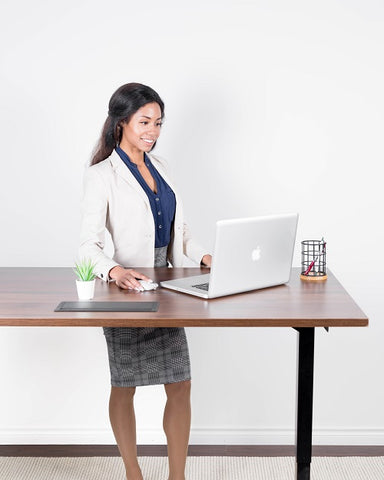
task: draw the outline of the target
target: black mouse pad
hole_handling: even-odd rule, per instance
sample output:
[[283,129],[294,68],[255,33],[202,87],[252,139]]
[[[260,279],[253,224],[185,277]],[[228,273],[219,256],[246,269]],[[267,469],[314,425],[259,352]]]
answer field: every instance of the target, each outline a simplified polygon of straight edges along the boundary
[[55,312],[155,312],[158,310],[159,302],[115,302],[81,301],[63,301],[56,307]]

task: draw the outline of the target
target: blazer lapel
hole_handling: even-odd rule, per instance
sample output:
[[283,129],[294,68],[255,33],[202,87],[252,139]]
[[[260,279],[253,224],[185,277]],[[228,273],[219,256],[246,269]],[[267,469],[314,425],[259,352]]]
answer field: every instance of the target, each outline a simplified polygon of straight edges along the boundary
[[164,168],[162,163],[153,155],[151,154],[147,154],[153,164],[163,178],[166,182],[172,189],[176,196],[176,192],[175,187],[172,181],[168,176]]
[[124,163],[116,151],[113,151],[109,158],[113,168],[114,172],[126,181],[142,198],[145,202],[148,208],[150,209],[150,204],[147,195],[139,183],[130,171],[128,167]]

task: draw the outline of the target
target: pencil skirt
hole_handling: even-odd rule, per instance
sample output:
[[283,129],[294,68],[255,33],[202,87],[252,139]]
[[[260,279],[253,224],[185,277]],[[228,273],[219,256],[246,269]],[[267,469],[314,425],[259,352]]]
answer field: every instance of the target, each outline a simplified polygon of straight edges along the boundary
[[191,379],[189,352],[184,328],[124,328],[110,328],[105,334],[107,344],[111,379],[111,386],[126,387],[174,383]]
[[[107,345],[111,380],[111,385],[118,387],[127,387],[174,383],[191,379],[191,371],[188,344],[184,328],[178,328],[104,327],[104,333]],[[166,246],[155,250],[155,267],[166,266]]]

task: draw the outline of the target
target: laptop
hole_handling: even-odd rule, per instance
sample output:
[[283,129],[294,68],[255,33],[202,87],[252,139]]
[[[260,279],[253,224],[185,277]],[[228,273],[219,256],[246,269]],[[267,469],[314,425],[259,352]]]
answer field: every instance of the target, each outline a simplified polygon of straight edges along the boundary
[[296,234],[298,218],[297,213],[226,220],[221,220],[216,223],[216,234],[211,268],[210,273],[166,281],[159,283],[162,287],[208,299],[284,284],[288,282],[290,277]]

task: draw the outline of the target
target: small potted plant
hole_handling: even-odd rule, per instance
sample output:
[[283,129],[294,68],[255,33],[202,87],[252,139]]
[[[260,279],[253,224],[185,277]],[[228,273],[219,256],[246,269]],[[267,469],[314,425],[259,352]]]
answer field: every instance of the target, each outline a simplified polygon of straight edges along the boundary
[[91,300],[94,296],[95,280],[96,274],[94,270],[95,266],[90,259],[83,259],[76,263],[74,270],[78,278],[77,278],[76,282],[78,297],[81,300]]

